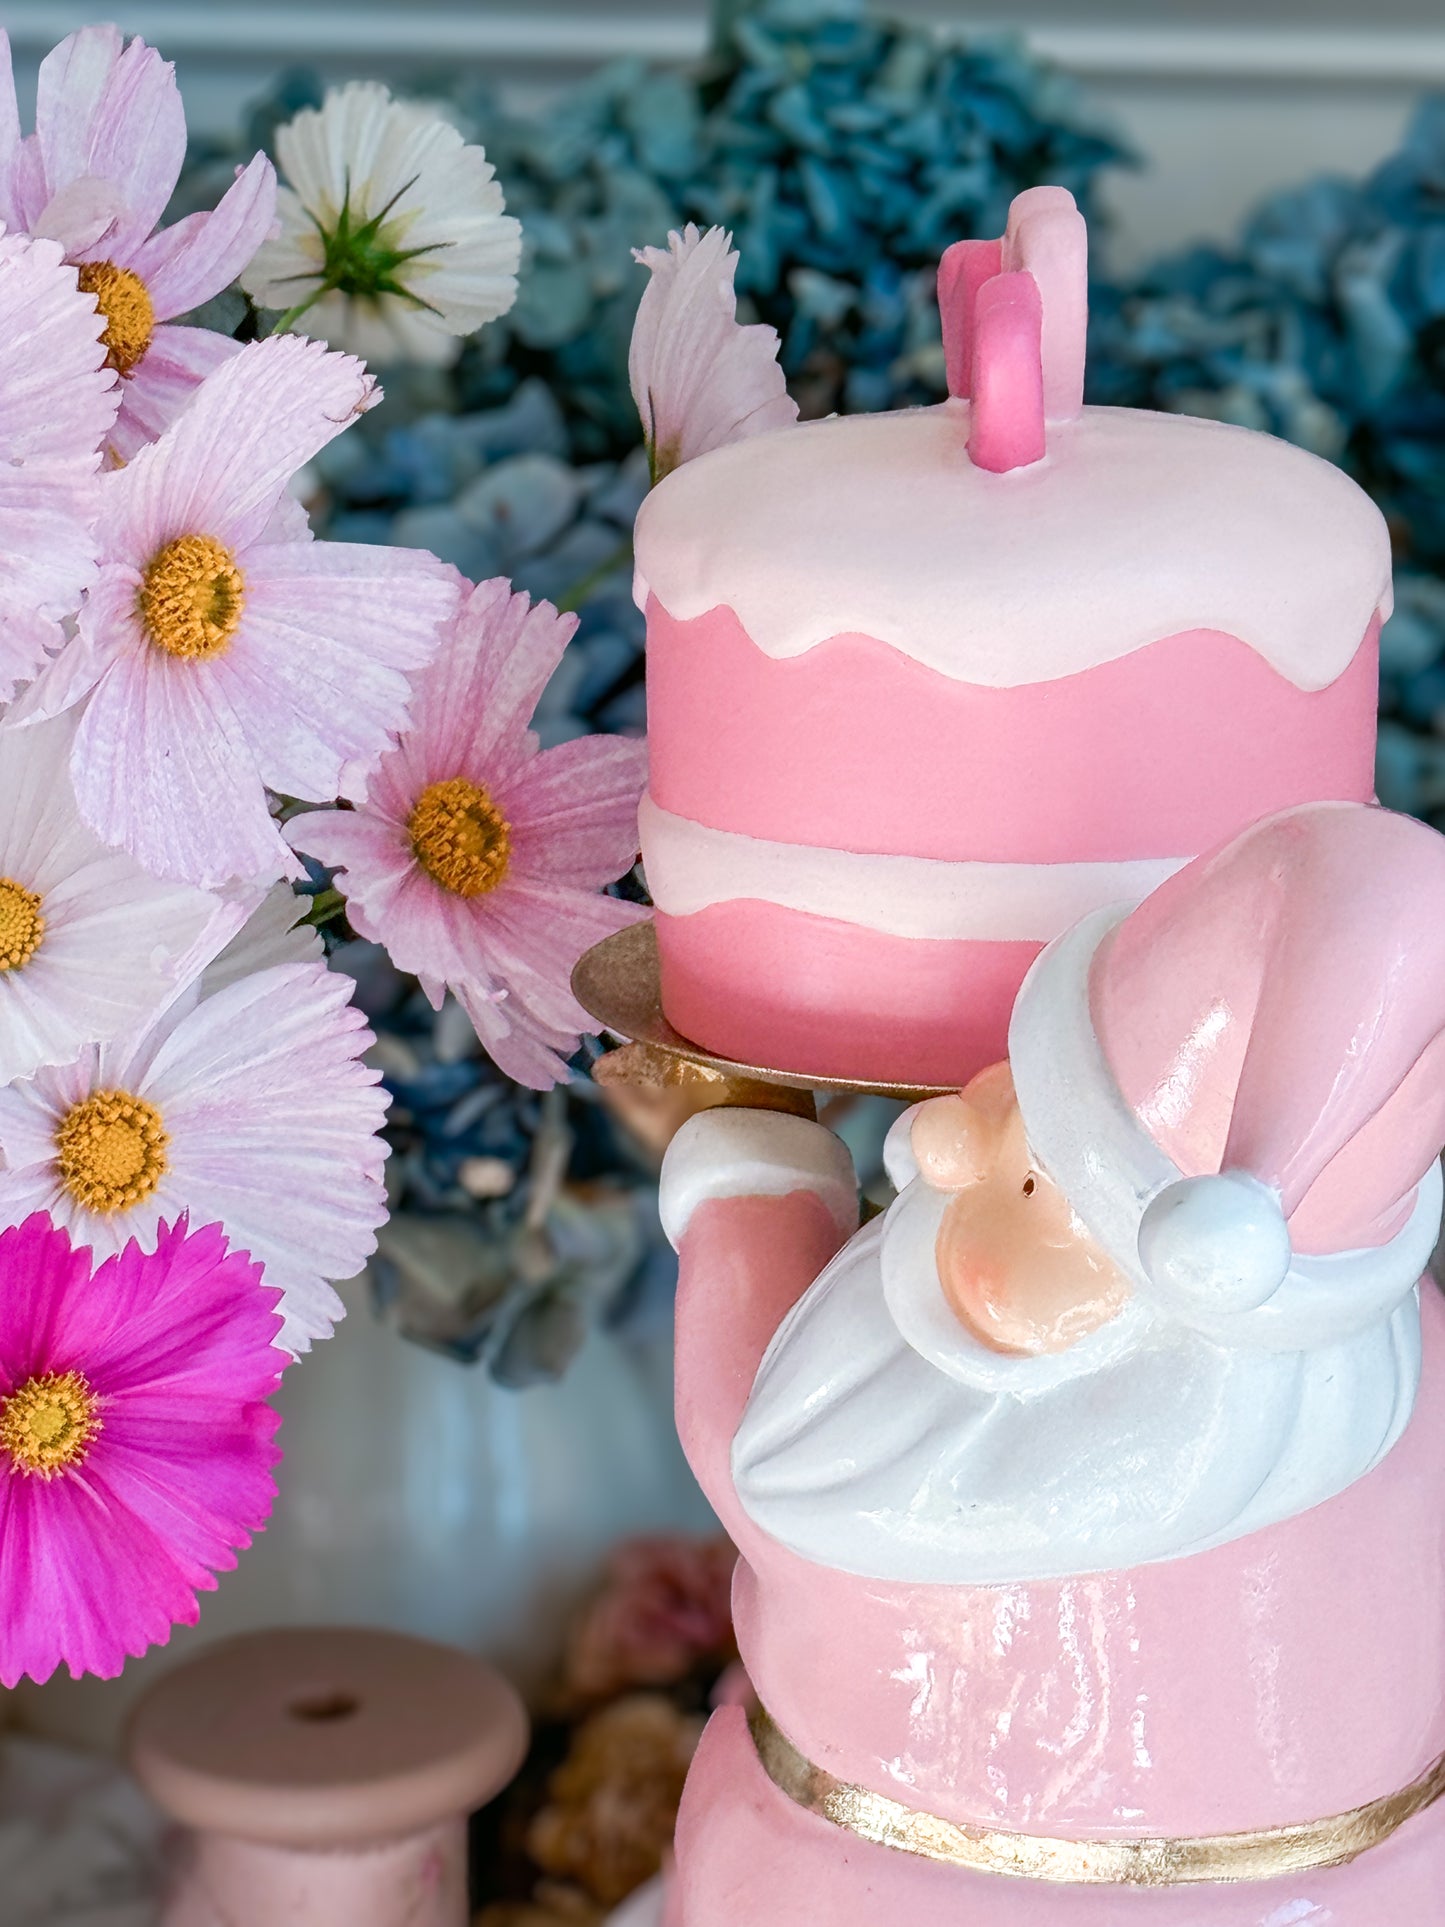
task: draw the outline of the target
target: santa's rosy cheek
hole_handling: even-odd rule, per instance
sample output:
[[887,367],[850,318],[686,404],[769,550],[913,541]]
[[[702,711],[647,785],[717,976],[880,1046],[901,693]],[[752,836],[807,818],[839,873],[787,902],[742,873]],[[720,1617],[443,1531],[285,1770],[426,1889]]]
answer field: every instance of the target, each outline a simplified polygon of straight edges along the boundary
[[1043,1237],[1028,1208],[975,1193],[949,1207],[940,1230],[936,1251],[940,1282],[953,1311],[984,1345],[1002,1353],[1032,1355],[1062,1351],[1116,1316],[1129,1296],[1128,1280],[1086,1240],[1071,1243]]

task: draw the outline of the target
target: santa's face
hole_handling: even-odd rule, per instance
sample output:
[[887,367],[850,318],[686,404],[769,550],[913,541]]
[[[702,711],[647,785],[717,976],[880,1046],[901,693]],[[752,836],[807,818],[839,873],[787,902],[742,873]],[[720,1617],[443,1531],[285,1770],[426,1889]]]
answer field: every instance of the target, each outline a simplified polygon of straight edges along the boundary
[[1090,1235],[1056,1185],[1033,1164],[1007,1063],[982,1071],[959,1096],[938,1099],[923,1106],[913,1125],[912,1142],[921,1175],[930,1186],[953,1194],[938,1232],[936,1255],[939,1283],[953,1311],[982,1343],[1001,1353],[1031,1355],[1063,1351],[1117,1315],[1130,1296],[1130,1282]]

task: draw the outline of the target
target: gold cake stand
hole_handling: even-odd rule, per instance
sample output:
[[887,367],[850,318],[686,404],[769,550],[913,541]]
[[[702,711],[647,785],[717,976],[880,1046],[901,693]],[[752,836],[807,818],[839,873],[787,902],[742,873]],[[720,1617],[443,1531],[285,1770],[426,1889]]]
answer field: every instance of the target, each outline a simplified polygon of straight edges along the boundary
[[650,920],[631,925],[589,949],[577,963],[572,978],[573,995],[604,1032],[625,1040],[624,1047],[601,1058],[593,1073],[603,1085],[688,1093],[689,1108],[725,1104],[787,1110],[812,1115],[814,1092],[879,1095],[909,1103],[953,1091],[956,1085],[921,1086],[895,1082],[863,1083],[807,1070],[746,1063],[715,1054],[680,1034],[663,1015],[658,951],[655,926]]

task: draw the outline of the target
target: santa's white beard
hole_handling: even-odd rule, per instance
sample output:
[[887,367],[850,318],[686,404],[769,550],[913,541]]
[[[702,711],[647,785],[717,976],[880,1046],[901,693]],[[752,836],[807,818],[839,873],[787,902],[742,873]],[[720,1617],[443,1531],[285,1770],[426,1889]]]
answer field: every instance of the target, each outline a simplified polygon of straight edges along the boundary
[[[880,1259],[886,1219],[856,1237],[785,1318],[759,1369],[733,1448],[733,1475],[741,1504],[759,1527],[807,1559],[865,1577],[916,1583],[986,1584],[1124,1569],[1204,1550],[1303,1512],[1342,1491],[1378,1463],[1405,1430],[1419,1383],[1419,1294],[1409,1293],[1392,1316],[1336,1345],[1301,1353],[1225,1348],[1181,1326],[1143,1318],[1132,1341],[1089,1371],[1042,1388],[1007,1389],[1012,1360],[998,1358],[996,1388],[961,1382],[905,1340],[884,1298]],[[888,1218],[915,1205],[906,1192]]]

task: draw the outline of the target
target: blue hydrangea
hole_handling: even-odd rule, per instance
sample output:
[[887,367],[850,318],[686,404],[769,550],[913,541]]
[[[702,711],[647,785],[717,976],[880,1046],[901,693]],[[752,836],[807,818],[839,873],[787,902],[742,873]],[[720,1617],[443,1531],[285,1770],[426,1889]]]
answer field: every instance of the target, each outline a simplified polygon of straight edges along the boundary
[[1445,822],[1445,136],[1445,102],[1427,99],[1416,113],[1400,151],[1361,183],[1323,179],[1270,199],[1253,215],[1235,245],[1197,248],[1152,267],[1128,287],[1098,292],[1091,356],[1091,398],[1201,413],[1269,430],[1341,463],[1372,493],[1390,521],[1398,560],[1397,610],[1382,637],[1381,738],[1378,783],[1382,801]]

